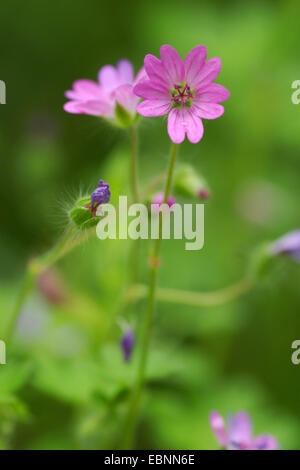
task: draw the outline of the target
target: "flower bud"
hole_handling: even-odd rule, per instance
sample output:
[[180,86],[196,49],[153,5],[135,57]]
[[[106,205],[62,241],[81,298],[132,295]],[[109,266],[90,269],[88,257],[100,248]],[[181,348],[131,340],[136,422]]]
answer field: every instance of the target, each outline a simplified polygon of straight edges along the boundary
[[91,211],[87,208],[87,205],[91,203],[91,201],[90,197],[83,197],[85,198],[80,198],[76,203],[74,207],[70,212],[70,217],[75,224],[77,226],[80,228],[87,221],[94,216],[92,215]]
[[255,279],[260,279],[264,277],[269,273],[276,263],[276,261],[280,256],[289,258],[299,263],[300,261],[300,230],[298,229],[287,233],[278,239],[271,243],[266,243],[258,247],[253,253],[250,261],[249,276]]
[[300,262],[300,229],[291,231],[286,234],[275,241],[270,245],[270,250],[273,256],[285,255],[293,259],[298,262]]
[[[164,197],[165,197],[163,192],[161,192],[156,194],[152,197],[151,206],[151,211],[155,212],[159,212],[160,211],[160,207],[164,202]],[[170,209],[175,203],[175,198],[171,196],[169,196],[166,203],[169,207]]]
[[65,301],[66,297],[66,293],[61,279],[57,272],[53,269],[48,269],[40,274],[37,279],[37,286],[39,290],[42,294],[45,299],[50,303],[55,304],[61,304]]
[[107,184],[102,180],[100,180],[97,188],[93,192],[90,197],[84,197],[79,199],[76,203],[74,208],[70,212],[70,217],[76,226],[82,230],[90,228],[97,225],[100,219],[97,215],[97,210],[100,205],[108,203],[111,195],[108,182]]
[[198,174],[192,166],[188,164],[181,164],[176,170],[174,180],[174,188],[185,196],[192,197],[196,197],[205,200],[210,197],[210,193],[207,182],[202,176]]
[[122,347],[124,361],[128,362],[130,360],[133,348],[134,348],[135,342],[135,338],[134,333],[132,329],[127,329],[121,339],[121,349]]

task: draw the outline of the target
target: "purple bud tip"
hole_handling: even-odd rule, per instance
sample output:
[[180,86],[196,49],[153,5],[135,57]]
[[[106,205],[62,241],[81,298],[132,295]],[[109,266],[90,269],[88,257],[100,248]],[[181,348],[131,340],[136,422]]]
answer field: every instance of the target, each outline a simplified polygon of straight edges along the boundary
[[125,333],[121,339],[121,346],[123,353],[124,361],[128,362],[130,360],[133,348],[135,344],[135,339],[133,331],[130,329],[125,332]]
[[109,188],[109,184],[105,182],[101,179],[98,184],[98,186],[93,192],[91,196],[91,204],[94,209],[95,204],[96,205],[108,203],[110,199],[111,193]]
[[208,199],[209,197],[210,199],[211,194],[207,189],[203,188],[199,190],[197,194],[199,198],[203,199],[204,200]]

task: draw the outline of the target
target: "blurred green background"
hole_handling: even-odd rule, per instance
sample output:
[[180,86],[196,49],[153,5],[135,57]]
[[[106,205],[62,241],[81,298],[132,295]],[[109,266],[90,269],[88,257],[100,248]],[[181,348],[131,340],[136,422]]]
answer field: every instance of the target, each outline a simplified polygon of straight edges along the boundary
[[[209,57],[220,56],[224,64],[218,81],[231,91],[222,119],[204,122],[204,139],[197,146],[186,142],[181,146],[179,160],[193,165],[209,180],[212,196],[205,206],[205,248],[198,252],[185,251],[182,241],[165,242],[159,280],[161,286],[206,292],[229,285],[244,276],[250,253],[259,243],[273,239],[299,226],[300,107],[291,103],[291,83],[300,78],[299,59],[299,6],[297,1],[196,1],[106,2],[98,0],[49,2],[13,0],[2,4],[0,13],[1,77],[7,85],[7,104],[0,107],[1,203],[0,325],[2,332],[19,288],[27,260],[51,247],[65,227],[67,210],[79,193],[94,189],[100,177],[109,182],[114,196],[128,192],[129,139],[125,131],[113,129],[95,117],[69,115],[63,111],[64,93],[78,77],[95,79],[101,66],[124,57],[132,61],[137,72],[146,53],[158,55],[160,44],[172,44],[182,56],[198,44],[206,44]],[[288,260],[248,295],[222,306],[203,308],[158,304],[148,375],[148,384],[140,416],[137,447],[163,449],[210,449],[218,448],[208,424],[209,411],[216,409],[225,414],[243,409],[251,414],[256,432],[268,432],[275,435],[284,449],[299,449],[300,392],[299,381],[300,367],[291,364],[291,343],[300,335],[300,266]],[[118,297],[124,284],[128,246],[126,241],[102,241],[95,239],[78,248],[57,264],[51,274],[58,285],[55,298],[40,284],[31,295],[23,310],[15,336],[7,351],[7,365],[0,367],[0,445],[4,448],[31,449],[107,449],[118,445],[135,362],[124,365],[119,346],[121,332],[116,314]],[[168,160],[169,143],[165,118],[142,119],[139,126],[142,181],[146,182],[165,168]],[[143,300],[123,312],[127,321],[137,329],[146,306]],[[149,246],[144,244],[141,263],[142,281],[147,282],[146,256]]]

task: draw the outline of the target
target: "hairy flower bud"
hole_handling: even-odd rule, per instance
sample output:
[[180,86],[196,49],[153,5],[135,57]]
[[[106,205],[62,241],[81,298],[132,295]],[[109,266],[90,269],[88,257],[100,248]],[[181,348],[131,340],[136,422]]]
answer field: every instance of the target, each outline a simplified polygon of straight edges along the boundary
[[98,221],[100,220],[100,216],[97,215],[97,210],[100,205],[108,203],[110,199],[111,193],[110,194],[109,184],[100,179],[97,188],[93,192],[90,197],[84,197],[79,199],[69,214],[71,219],[75,224],[79,228],[82,230],[90,228],[97,225]]
[[183,164],[177,167],[175,174],[174,181],[174,188],[179,192],[185,196],[192,197],[196,197],[205,200],[210,197],[210,193],[207,182],[202,176],[198,174],[192,166],[188,164]]

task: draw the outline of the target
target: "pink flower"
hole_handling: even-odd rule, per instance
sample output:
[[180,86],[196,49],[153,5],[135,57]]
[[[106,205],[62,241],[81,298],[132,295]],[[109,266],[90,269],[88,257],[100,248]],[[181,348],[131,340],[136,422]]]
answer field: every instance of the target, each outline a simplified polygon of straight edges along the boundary
[[133,86],[145,77],[144,69],[141,69],[135,80],[134,78],[133,65],[127,60],[123,59],[118,62],[117,67],[110,65],[106,65],[101,68],[98,74],[98,82],[86,79],[77,80],[73,84],[73,89],[66,91],[65,96],[71,100],[64,104],[64,110],[70,113],[79,114],[87,114],[112,119],[116,118],[115,112],[117,103],[123,107],[133,118],[136,113],[136,106],[139,100],[137,96],[133,93]]
[[[157,193],[152,199],[151,204],[151,210],[155,212],[159,212],[159,209],[162,204],[163,204],[164,200],[164,194],[162,191],[161,193]],[[169,196],[167,200],[167,204],[169,207],[170,209],[175,203],[175,198],[171,196]]]
[[249,415],[245,412],[239,412],[229,418],[229,425],[227,431],[223,417],[216,411],[212,411],[210,415],[210,425],[220,446],[229,450],[276,450],[278,446],[277,440],[271,435],[267,434],[263,434],[253,437],[252,432],[252,424]]
[[186,134],[190,142],[197,143],[201,140],[204,131],[202,122],[202,118],[213,119],[220,117],[225,110],[219,103],[228,99],[230,94],[226,88],[213,82],[219,74],[221,67],[221,59],[213,58],[205,62],[207,54],[206,46],[198,46],[191,50],[183,62],[175,49],[168,45],[163,45],[160,50],[161,60],[150,54],[146,55],[144,62],[146,72],[149,78],[139,83],[134,87],[134,93],[145,100],[137,105],[137,110],[141,115],[150,117],[168,114],[168,132],[172,141],[177,144],[183,142]]

